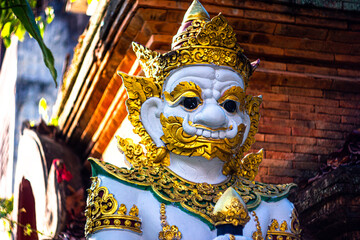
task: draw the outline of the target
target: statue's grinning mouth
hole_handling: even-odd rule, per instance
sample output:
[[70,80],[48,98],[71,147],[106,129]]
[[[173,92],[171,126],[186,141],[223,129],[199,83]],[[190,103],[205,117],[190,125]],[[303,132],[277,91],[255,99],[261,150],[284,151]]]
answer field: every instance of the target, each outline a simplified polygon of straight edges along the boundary
[[[170,116],[167,118],[161,113],[160,119],[164,135],[160,138],[171,152],[187,156],[202,156],[207,159],[211,159],[217,157],[223,161],[228,161],[238,150],[243,139],[246,126],[243,124],[238,125],[234,122],[229,121],[227,130],[218,130],[212,131],[200,128],[197,128],[189,124],[188,117],[181,118],[181,117]],[[231,125],[236,127],[229,128]],[[217,134],[219,137],[215,138]],[[220,138],[220,134],[223,138]],[[213,134],[214,137],[210,136]],[[201,135],[197,135],[201,133]]]
[[[235,124],[235,122],[231,122],[232,124],[228,127],[223,127],[215,129],[210,128],[206,126],[199,124],[194,124],[190,121],[188,120],[190,115],[186,115],[183,122],[183,126],[184,132],[192,136],[196,135],[199,136],[206,137],[204,138],[223,139],[227,138],[229,139],[234,138],[238,132],[238,129],[233,127]],[[244,124],[240,124],[243,125],[246,127]]]

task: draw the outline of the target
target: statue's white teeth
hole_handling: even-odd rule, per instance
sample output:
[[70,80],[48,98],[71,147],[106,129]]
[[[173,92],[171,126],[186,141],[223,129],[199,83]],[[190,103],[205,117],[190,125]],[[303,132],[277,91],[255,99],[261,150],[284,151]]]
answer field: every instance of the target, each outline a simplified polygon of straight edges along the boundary
[[219,131],[214,131],[216,132],[211,132],[211,137],[216,139],[219,138]]
[[196,135],[201,136],[203,133],[203,129],[200,129],[200,128],[196,130]]
[[220,131],[219,133],[219,137],[220,139],[224,139],[226,135],[225,131]]
[[203,131],[203,135],[205,138],[209,138],[211,134],[210,131],[206,130]]

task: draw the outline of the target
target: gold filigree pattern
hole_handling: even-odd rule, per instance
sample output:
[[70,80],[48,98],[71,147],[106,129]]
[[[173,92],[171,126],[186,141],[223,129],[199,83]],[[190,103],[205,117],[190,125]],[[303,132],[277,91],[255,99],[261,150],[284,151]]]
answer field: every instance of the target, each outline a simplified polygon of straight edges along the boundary
[[160,231],[158,236],[159,240],[180,240],[182,237],[182,235],[177,226],[174,225],[170,226],[167,221],[166,218],[166,213],[165,204],[163,203],[161,203],[160,210],[160,219],[161,221],[162,231]]
[[199,31],[196,36],[190,38],[177,49],[164,54],[159,54],[151,50],[136,43],[133,44],[133,48],[147,77],[153,77],[155,81],[162,86],[166,78],[171,70],[184,66],[196,64],[213,64],[230,67],[243,76],[245,82],[245,86],[247,86],[249,77],[252,73],[252,68],[250,62],[242,52],[243,52],[236,40],[235,34],[231,26],[229,26],[227,20],[220,14],[201,26]]
[[[158,64],[161,54],[151,50],[137,43],[133,42],[132,44],[133,50],[135,53],[145,74],[148,78],[152,77],[155,79],[152,81],[156,82],[156,76],[160,70],[159,68],[159,64]],[[121,76],[125,75],[126,77],[126,74],[122,73],[118,73],[122,75]],[[162,86],[163,82],[162,84],[161,82],[161,88]]]
[[262,232],[259,220],[257,216],[255,211],[253,211],[252,214],[254,218],[254,220],[256,224],[256,230],[257,231],[253,232],[252,239],[255,240],[263,240]]
[[269,227],[268,228],[266,240],[271,240],[283,239],[290,240],[300,240],[301,238],[301,231],[295,208],[294,210],[293,208],[290,232],[288,229],[288,223],[285,221],[282,222],[280,226],[279,227],[279,222],[275,219],[273,219]]
[[[173,50],[174,49],[181,47],[182,44],[186,42],[191,38],[193,38],[197,35],[201,28],[203,28],[206,22],[210,20],[210,17],[207,21],[200,19],[196,19],[192,21],[190,26],[187,27],[185,31],[182,31],[176,34],[173,38],[172,45],[171,44]],[[187,23],[183,23],[184,26]]]
[[242,88],[238,86],[234,86],[227,90],[226,90],[224,94],[222,95],[218,101],[220,105],[221,104],[223,103],[227,100],[231,100],[235,101],[239,103],[239,109],[240,111],[244,111],[245,109],[245,99],[246,95]]
[[237,173],[240,176],[246,178],[250,180],[254,180],[258,172],[260,163],[262,162],[263,156],[263,149],[261,149],[256,153],[250,153],[245,156],[241,161],[240,168]]
[[168,150],[176,154],[180,154],[186,156],[201,156],[207,159],[211,159],[217,157],[224,161],[229,161],[232,156],[237,153],[240,147],[243,137],[245,130],[244,124],[239,124],[237,133],[235,137],[231,139],[226,138],[224,139],[212,139],[206,138],[200,135],[194,135],[192,136],[186,133],[183,129],[183,118],[171,116],[167,118],[161,113],[160,120],[162,126],[164,134],[161,139],[166,145]]
[[220,14],[204,25],[196,36],[195,38],[191,38],[178,49],[163,55],[160,59],[160,65],[164,65],[164,70],[169,71],[177,67],[193,64],[207,64],[211,63],[222,66],[227,66],[232,68],[243,76],[246,87],[247,85],[248,79],[252,72],[252,69],[249,60],[243,55],[242,50],[236,40],[235,34],[231,26],[229,26],[227,20]]
[[219,198],[228,187],[232,186],[241,197],[245,203],[248,210],[252,210],[256,208],[262,200],[270,199],[273,201],[277,198],[281,198],[287,195],[289,191],[296,184],[288,184],[274,185],[261,183],[248,180],[244,178],[234,176],[230,177],[222,183],[218,184],[194,183],[186,180],[178,176],[166,167],[160,166],[155,166],[151,168],[128,169],[120,168],[105,162],[90,158],[89,160],[94,170],[111,176],[127,184],[131,184],[135,187],[142,188],[148,188],[161,200],[166,203],[170,202],[175,203],[182,209],[192,213],[197,216],[212,228],[214,223],[212,219],[212,213],[215,205]]
[[[133,143],[132,139],[124,139],[117,137],[119,149],[124,152],[127,159],[134,167],[146,166],[150,166],[155,163],[168,165],[170,160],[168,152],[165,148],[158,148],[154,143],[151,138],[142,125],[140,118],[140,109],[142,104],[150,97],[160,97],[161,91],[161,87],[151,79],[142,77],[134,77],[118,72],[122,79],[124,84],[127,89],[129,98],[126,101],[128,113],[129,113],[128,117],[134,128],[134,133],[138,134],[141,138],[141,142],[138,144]],[[145,154],[140,144],[145,146],[146,154]]]
[[302,231],[300,227],[300,222],[298,216],[298,214],[295,208],[294,208],[292,212],[291,221],[291,229],[290,229],[292,233],[293,233],[301,239],[301,233]]
[[239,225],[244,226],[251,219],[246,208],[243,204],[240,197],[232,187],[228,188],[224,194],[220,197],[214,208],[213,214],[213,219],[215,223],[215,226],[227,224],[232,224],[234,227]]
[[88,192],[87,204],[85,212],[86,219],[85,232],[86,236],[95,232],[102,229],[125,229],[139,233],[141,233],[141,221],[138,217],[139,212],[138,208],[134,205],[130,210],[128,215],[126,214],[127,210],[126,206],[123,204],[120,205],[119,210],[118,208],[118,204],[116,200],[113,195],[109,193],[108,189],[104,186],[100,187],[100,179],[97,177],[92,177],[92,184]]
[[164,94],[163,92],[166,101],[171,105],[173,105],[179,101],[182,97],[197,97],[201,100],[202,100],[201,93],[201,88],[194,83],[192,82],[180,82],[174,89],[171,93],[164,91]]
[[247,178],[249,172],[257,173],[258,169],[258,165],[253,165],[253,166],[249,164],[243,167],[242,164],[247,162],[246,160],[242,161],[245,153],[250,149],[251,145],[255,143],[255,135],[258,131],[258,126],[260,118],[259,110],[262,99],[261,97],[254,97],[250,95],[247,95],[245,101],[245,108],[250,118],[251,123],[249,132],[247,137],[243,145],[239,149],[239,150],[236,154],[235,158],[232,159],[224,164],[223,171],[223,175],[228,175],[235,174],[239,176],[243,176]]

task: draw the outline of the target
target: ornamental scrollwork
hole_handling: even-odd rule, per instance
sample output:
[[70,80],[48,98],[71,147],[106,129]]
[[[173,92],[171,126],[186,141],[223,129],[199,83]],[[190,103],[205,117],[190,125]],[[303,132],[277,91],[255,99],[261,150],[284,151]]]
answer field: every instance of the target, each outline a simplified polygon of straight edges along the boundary
[[282,221],[281,225],[276,219],[273,219],[269,227],[268,226],[267,237],[266,239],[271,240],[281,239],[292,240],[300,240],[301,238],[301,231],[299,222],[295,208],[294,207],[291,218],[290,230],[288,224],[286,221]]
[[89,161],[97,168],[107,174],[125,183],[130,184],[136,187],[141,188],[147,187],[162,201],[166,203],[177,203],[182,210],[192,213],[213,228],[215,223],[212,218],[214,207],[219,198],[229,187],[233,187],[243,200],[248,210],[251,211],[257,207],[264,200],[279,198],[286,196],[291,188],[297,186],[294,184],[283,184],[277,185],[267,184],[251,181],[245,178],[234,176],[229,177],[223,182],[219,184],[196,183],[188,181],[178,176],[168,168],[163,166],[156,166],[149,168],[130,169],[120,168],[109,163],[90,158]]
[[181,233],[176,225],[169,225],[166,219],[167,219],[166,214],[166,207],[164,203],[161,203],[160,210],[160,219],[161,223],[162,231],[160,231],[158,236],[159,240],[180,240],[182,237],[182,233]]
[[231,224],[234,226],[240,226],[238,225],[244,226],[250,219],[250,217],[247,210],[237,198],[233,198],[230,203],[229,206],[225,206],[225,209],[216,213],[213,217],[215,224],[215,226],[226,224]]
[[[119,149],[124,152],[127,159],[134,167],[145,166],[149,167],[156,163],[161,163],[167,165],[169,164],[169,159],[168,152],[165,147],[160,148],[156,146],[149,135],[146,131],[140,119],[140,109],[142,104],[150,97],[160,97],[161,92],[161,88],[152,78],[136,77],[129,76],[123,73],[118,73],[122,78],[124,84],[127,89],[129,97],[126,102],[127,108],[129,114],[128,117],[134,128],[134,133],[138,134],[141,138],[140,144],[136,144],[130,139],[124,139],[117,137]],[[144,145],[146,150],[146,155],[141,146]]]
[[139,233],[141,233],[141,221],[138,216],[139,211],[136,205],[133,205],[128,214],[126,206],[122,203],[119,207],[118,204],[112,193],[111,195],[108,190],[105,186],[100,186],[100,179],[97,177],[92,177],[92,184],[88,192],[87,204],[85,212],[86,219],[85,232],[86,236],[102,229],[125,229]]

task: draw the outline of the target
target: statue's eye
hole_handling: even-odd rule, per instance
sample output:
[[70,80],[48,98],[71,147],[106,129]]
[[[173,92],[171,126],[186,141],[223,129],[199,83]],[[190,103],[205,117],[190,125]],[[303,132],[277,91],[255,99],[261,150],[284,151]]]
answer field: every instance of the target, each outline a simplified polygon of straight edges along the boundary
[[237,105],[235,101],[231,100],[228,100],[223,103],[223,107],[226,111],[230,113],[234,113],[236,111]]
[[183,100],[182,105],[186,108],[191,110],[196,108],[199,104],[199,102],[198,98],[194,97],[185,97]]

